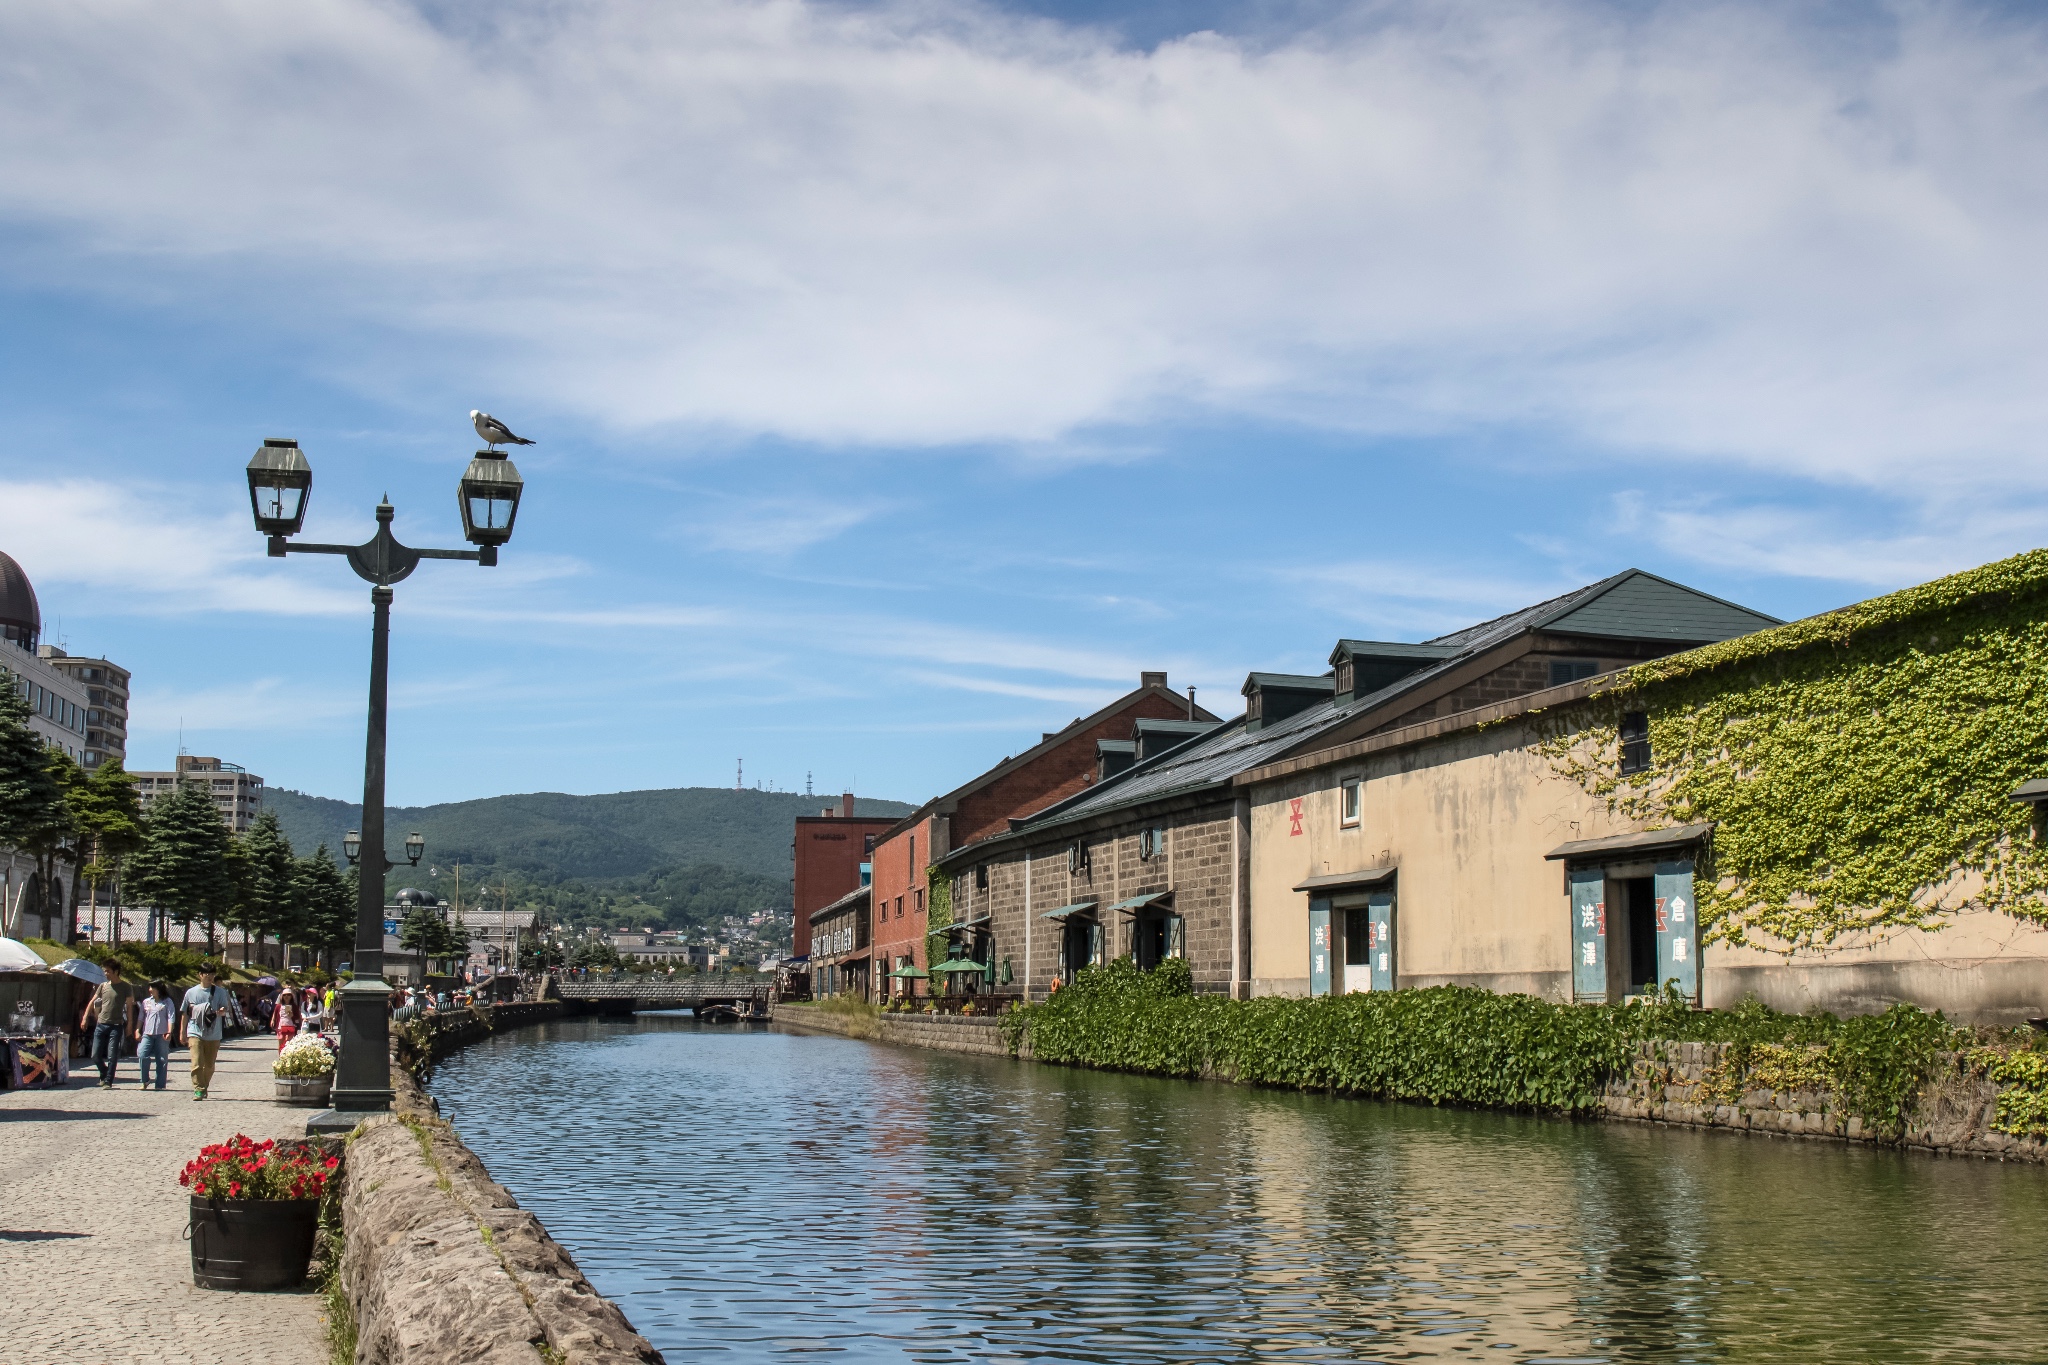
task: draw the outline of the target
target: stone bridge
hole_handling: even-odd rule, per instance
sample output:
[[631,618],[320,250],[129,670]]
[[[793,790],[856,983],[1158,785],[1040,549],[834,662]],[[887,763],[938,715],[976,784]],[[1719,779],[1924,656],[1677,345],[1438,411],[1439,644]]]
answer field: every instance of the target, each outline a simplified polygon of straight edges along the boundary
[[666,1010],[689,1009],[701,1015],[714,1008],[766,1018],[771,1011],[775,996],[774,986],[764,983],[734,982],[696,977],[673,981],[556,981],[549,993],[561,999],[572,1013],[614,1014]]

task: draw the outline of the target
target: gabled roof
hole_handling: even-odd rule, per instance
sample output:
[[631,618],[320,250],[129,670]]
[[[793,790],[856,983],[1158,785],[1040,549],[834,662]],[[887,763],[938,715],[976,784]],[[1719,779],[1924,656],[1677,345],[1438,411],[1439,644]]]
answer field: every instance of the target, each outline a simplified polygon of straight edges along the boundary
[[[1422,643],[1417,653],[1429,662],[1376,691],[1349,699],[1327,698],[1252,732],[1241,717],[1198,739],[1131,768],[1012,825],[1008,838],[1067,822],[1225,785],[1235,776],[1316,744],[1331,733],[1421,691],[1490,651],[1538,630],[1579,635],[1705,643],[1781,624],[1772,618],[1633,568],[1574,591]],[[1378,651],[1377,642],[1344,642],[1368,647],[1360,652]],[[1667,608],[1676,626],[1656,615]]]
[[[1129,708],[1147,696],[1156,695],[1186,706],[1188,699],[1161,684],[1147,682],[1092,714],[1078,718],[1062,729],[1044,737],[1040,743],[1002,761],[953,790],[926,802],[878,836],[877,843],[884,842],[937,812],[950,812],[963,799],[1057,748],[1077,733],[1083,732]],[[1196,715],[1210,725],[1221,723],[1219,719],[1197,704]],[[1162,725],[1190,725],[1188,721],[1156,722]]]

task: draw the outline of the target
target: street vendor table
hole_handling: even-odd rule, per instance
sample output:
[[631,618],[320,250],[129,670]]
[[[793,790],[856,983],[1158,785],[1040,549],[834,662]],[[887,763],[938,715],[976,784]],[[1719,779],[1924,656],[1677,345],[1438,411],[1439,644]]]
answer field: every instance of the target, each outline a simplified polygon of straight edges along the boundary
[[69,1078],[69,1039],[62,1032],[38,1034],[0,1034],[0,1085],[9,1088],[52,1088],[66,1083]]

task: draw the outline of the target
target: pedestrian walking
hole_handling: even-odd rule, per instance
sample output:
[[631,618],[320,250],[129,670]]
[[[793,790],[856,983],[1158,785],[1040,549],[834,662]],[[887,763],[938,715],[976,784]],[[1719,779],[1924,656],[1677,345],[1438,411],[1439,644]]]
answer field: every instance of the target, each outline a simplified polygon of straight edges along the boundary
[[123,973],[119,963],[111,961],[104,965],[106,980],[97,986],[80,1020],[80,1033],[89,1033],[91,1055],[99,1070],[99,1088],[113,1088],[124,1041],[133,1033],[135,1008],[132,989],[122,979]]
[[140,1004],[137,1056],[142,1086],[148,1089],[153,1068],[155,1076],[154,1088],[159,1091],[166,1090],[170,1042],[176,1010],[169,985],[160,979],[149,983],[147,997]]
[[199,983],[188,990],[183,998],[180,1019],[181,1033],[190,1050],[190,1073],[194,1101],[205,1100],[214,1071],[230,1002],[229,993],[217,983],[217,968],[209,962],[201,968]]
[[282,1051],[298,1031],[299,1021],[295,994],[287,990],[278,995],[274,1016],[274,1027],[278,1042],[278,1051]]
[[325,1018],[321,1003],[321,996],[318,990],[309,990],[301,1008],[299,1026],[302,1030],[316,1034],[322,1031]]

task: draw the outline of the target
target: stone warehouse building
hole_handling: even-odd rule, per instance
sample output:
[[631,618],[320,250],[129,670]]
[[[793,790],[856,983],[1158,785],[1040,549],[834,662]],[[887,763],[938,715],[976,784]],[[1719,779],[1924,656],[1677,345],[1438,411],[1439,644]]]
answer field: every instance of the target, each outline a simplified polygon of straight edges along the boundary
[[[1139,686],[1094,713],[1073,722],[944,795],[929,801],[880,836],[873,853],[873,978],[878,995],[914,995],[913,978],[890,975],[906,969],[930,971],[926,869],[957,843],[977,841],[1008,829],[1015,818],[1045,809],[1128,767],[1140,743],[1157,743],[1163,734],[1178,739],[1213,728],[1218,718],[1170,690],[1167,672],[1141,672]],[[974,954],[976,930],[967,916],[952,916],[947,952]]]
[[954,917],[978,926],[977,946],[999,982],[1036,999],[1083,967],[1129,953],[1143,966],[1173,955],[1188,959],[1199,990],[1244,995],[1290,988],[1298,960],[1263,962],[1254,936],[1252,796],[1239,778],[1297,756],[1446,718],[1778,624],[1775,619],[1635,569],[1554,599],[1422,644],[1341,640],[1324,675],[1251,674],[1245,685],[1246,713],[1230,724],[1139,734],[1128,767],[1002,832],[957,847],[936,861],[950,881]]
[[1700,1004],[1724,1008],[1752,995],[1780,1010],[1870,1014],[1903,1000],[1968,1021],[2009,1025],[2048,1013],[2048,858],[2040,809],[2048,799],[2048,677],[2048,552],[2040,552],[1664,661],[1636,676],[1606,674],[1270,759],[1231,780],[1248,809],[1251,990],[1292,995],[1466,984],[1566,1001],[1607,1001],[1673,984]]

